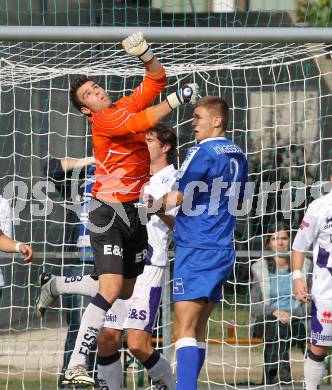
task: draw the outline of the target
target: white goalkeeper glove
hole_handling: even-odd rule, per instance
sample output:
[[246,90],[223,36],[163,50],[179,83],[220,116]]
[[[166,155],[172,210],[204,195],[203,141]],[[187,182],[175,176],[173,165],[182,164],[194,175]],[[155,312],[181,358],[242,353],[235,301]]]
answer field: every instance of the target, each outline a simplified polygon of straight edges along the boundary
[[137,32],[130,35],[125,39],[122,41],[122,45],[125,51],[129,54],[135,56],[139,58],[145,63],[150,61],[153,57],[154,56],[150,48],[150,47],[144,38],[142,32]]
[[192,84],[187,84],[185,85],[177,91],[167,96],[166,99],[171,108],[174,109],[184,104],[184,103],[188,103],[195,104],[196,100],[197,100],[199,88],[198,84],[194,83],[190,83]]

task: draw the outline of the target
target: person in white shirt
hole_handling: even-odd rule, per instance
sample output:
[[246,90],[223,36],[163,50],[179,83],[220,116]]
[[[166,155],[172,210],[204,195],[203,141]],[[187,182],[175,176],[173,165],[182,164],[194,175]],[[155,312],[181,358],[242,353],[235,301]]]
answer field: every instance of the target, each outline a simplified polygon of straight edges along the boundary
[[[32,259],[32,250],[30,246],[16,241],[12,239],[12,220],[11,209],[8,200],[0,196],[0,251],[11,253],[17,252],[23,254],[25,262],[30,262]],[[2,270],[0,268],[0,288],[4,286],[4,278]]]
[[[0,229],[7,237],[12,238],[12,219],[11,208],[7,199],[3,198],[0,194]],[[0,289],[5,286],[4,279],[3,270],[0,267]],[[1,292],[0,292],[1,295],[3,293]]]
[[[324,372],[324,361],[328,347],[332,346],[332,232],[332,189],[328,194],[310,203],[302,221],[292,246],[292,258],[294,287],[296,299],[303,302],[308,302],[309,298],[309,294],[307,285],[302,276],[302,270],[306,251],[313,245],[313,261],[314,265],[313,270],[312,286],[311,327],[311,346],[304,364],[304,379],[307,390],[316,390],[321,382]],[[330,179],[332,182],[332,164],[330,167]]]
[[11,208],[9,203],[7,199],[3,198],[0,194],[0,228],[5,235],[11,238],[12,238],[12,217]]
[[[125,300],[118,299],[107,313],[104,325],[98,337],[98,379],[101,387],[106,390],[117,390],[121,388],[122,378],[122,369],[119,350],[123,331],[127,329],[127,345],[132,354],[143,364],[156,387],[171,390],[175,390],[175,382],[169,362],[152,345],[152,333],[157,316],[162,293],[165,269],[168,264],[168,250],[171,239],[171,234],[174,224],[175,209],[168,214],[157,214],[152,216],[147,225],[148,237],[148,247],[146,264],[143,272],[137,279],[131,299]],[[176,170],[174,166],[177,154],[176,152],[177,140],[173,130],[164,125],[158,125],[145,135],[150,155],[150,172],[151,176],[149,184],[145,186],[144,192],[158,198],[170,191],[176,179]],[[46,307],[52,303],[58,295],[72,293],[93,296],[98,292],[98,280],[92,276],[84,276],[72,279],[68,278],[51,276],[46,284],[42,286],[40,298],[36,309],[43,315]],[[81,348],[81,353],[88,354],[93,345],[94,340],[90,340],[86,343],[86,348]]]
[[0,251],[9,253],[13,253],[17,252],[22,254],[24,257],[24,261],[28,263],[29,262],[31,262],[33,253],[32,249],[29,245],[19,242],[16,241],[12,239],[2,232],[1,228],[0,231]]

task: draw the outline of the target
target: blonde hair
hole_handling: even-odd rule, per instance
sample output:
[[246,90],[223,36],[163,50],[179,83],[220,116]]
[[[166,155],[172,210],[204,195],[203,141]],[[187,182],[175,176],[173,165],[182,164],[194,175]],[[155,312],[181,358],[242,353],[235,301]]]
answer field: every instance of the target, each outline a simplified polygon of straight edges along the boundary
[[213,96],[205,96],[197,101],[195,105],[195,108],[199,107],[203,107],[209,110],[217,112],[221,117],[222,119],[222,130],[226,130],[228,122],[228,117],[229,107],[225,100],[219,97]]

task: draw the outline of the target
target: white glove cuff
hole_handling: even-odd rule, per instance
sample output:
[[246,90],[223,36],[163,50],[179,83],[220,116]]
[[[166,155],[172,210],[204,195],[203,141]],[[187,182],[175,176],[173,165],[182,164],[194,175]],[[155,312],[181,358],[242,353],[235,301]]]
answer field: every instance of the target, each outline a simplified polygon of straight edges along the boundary
[[182,105],[182,102],[180,101],[176,92],[174,92],[166,97],[166,99],[168,103],[172,110]]
[[16,252],[19,253],[20,253],[20,245],[22,245],[22,243],[20,242],[16,242],[15,249]]
[[141,55],[139,56],[140,60],[141,60],[145,63],[149,62],[150,61],[151,61],[154,56],[154,55],[152,51],[149,46],[148,46],[147,50]]
[[295,270],[292,272],[292,276],[293,280],[297,279],[302,278],[302,272],[299,270]]

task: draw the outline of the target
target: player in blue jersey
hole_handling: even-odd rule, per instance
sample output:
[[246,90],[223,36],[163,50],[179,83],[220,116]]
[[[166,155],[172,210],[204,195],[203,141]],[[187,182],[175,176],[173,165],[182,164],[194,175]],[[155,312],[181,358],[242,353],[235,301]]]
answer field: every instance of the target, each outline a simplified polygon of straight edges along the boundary
[[[162,200],[162,209],[166,210],[177,205],[181,205],[176,218],[174,238],[176,245],[173,292],[173,298],[175,302],[174,331],[177,360],[177,390],[191,390],[197,388],[197,379],[205,358],[206,324],[215,304],[220,302],[222,285],[227,279],[233,266],[235,258],[233,235],[236,219],[236,210],[243,199],[245,183],[247,182],[247,162],[241,148],[225,137],[229,109],[227,103],[219,97],[206,96],[200,99],[195,106],[193,121],[195,135],[198,145],[190,149],[178,175],[177,190],[169,193]],[[153,200],[149,199],[150,207]]]

